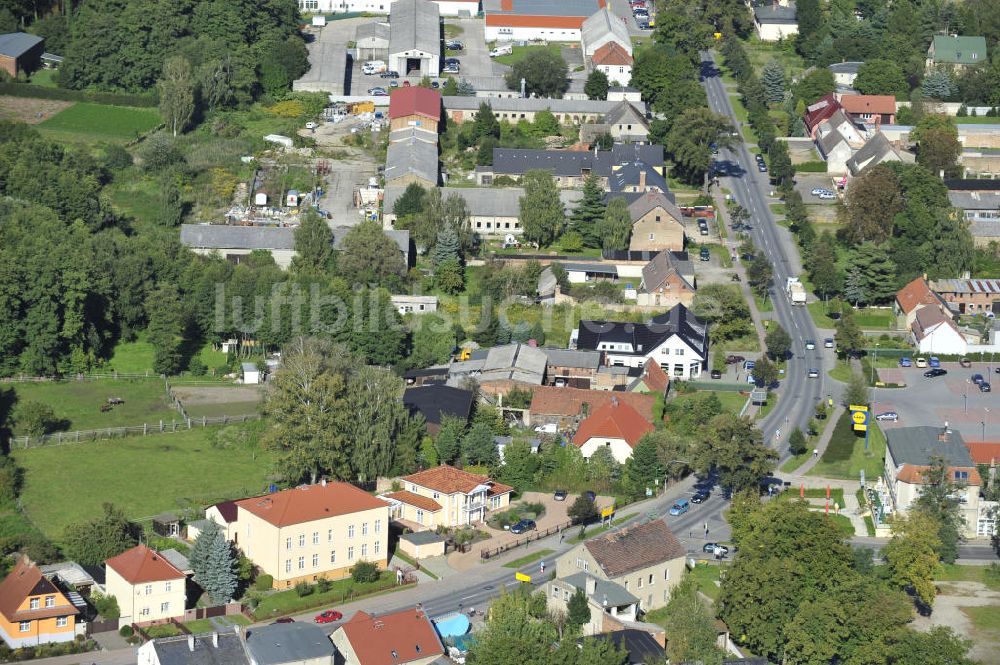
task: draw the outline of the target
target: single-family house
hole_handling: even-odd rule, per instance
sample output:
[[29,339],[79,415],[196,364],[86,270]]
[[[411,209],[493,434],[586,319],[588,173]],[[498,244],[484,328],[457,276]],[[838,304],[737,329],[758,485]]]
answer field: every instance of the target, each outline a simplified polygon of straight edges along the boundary
[[339,579],[348,576],[351,568],[360,561],[368,561],[384,569],[388,559],[388,536],[389,504],[348,483],[322,480],[317,483],[236,501],[237,519],[229,528],[233,542],[262,571],[272,576],[274,588],[289,588],[300,582],[314,582],[320,578]]
[[629,246],[629,251],[682,251],[685,245],[685,237],[682,213],[674,202],[663,192],[647,191],[630,203],[628,208],[632,223],[632,230]]
[[882,480],[894,511],[906,513],[920,495],[922,486],[927,482],[926,473],[938,458],[944,461],[950,478],[957,486],[955,494],[964,524],[963,535],[971,538],[988,536],[995,527],[996,516],[985,514],[980,497],[981,478],[960,433],[946,425],[942,427],[925,426],[893,428],[886,431],[886,453]]
[[840,104],[837,100],[833,93],[829,93],[806,108],[806,112],[803,117],[804,123],[811,136],[815,139],[819,125],[825,121],[830,119],[836,111],[841,110]]
[[916,160],[911,153],[895,148],[881,132],[876,132],[846,163],[849,174],[853,177],[860,175],[868,168],[884,162],[899,162],[912,163]]
[[880,126],[884,124],[894,124],[896,115],[896,98],[891,95],[843,95],[839,101],[843,110],[853,121]]
[[[569,387],[561,388],[546,386],[539,386],[532,389],[532,398],[526,416],[531,426],[539,426],[554,424],[561,430],[575,428],[579,422],[610,403],[613,398],[637,411],[645,421],[652,422],[655,399],[653,395],[636,392],[626,392],[606,390],[589,390]],[[643,372],[637,372],[637,376],[641,376]]]
[[900,326],[909,329],[915,321],[917,312],[924,307],[941,308],[943,304],[941,299],[930,287],[925,277],[921,276],[914,279],[897,292],[894,301],[894,311]]
[[989,243],[1000,240],[1000,180],[982,179],[946,179],[945,183],[948,188],[949,201],[952,207],[958,209],[968,224],[974,243],[978,247],[987,247]]
[[686,551],[662,518],[600,535],[575,546],[556,560],[556,580],[563,580],[579,572],[584,572],[595,578],[615,583],[639,599],[639,610],[646,612],[662,607],[667,603],[670,591],[680,580],[684,572]]
[[545,584],[544,591],[549,609],[567,612],[570,599],[580,590],[585,594],[590,611],[589,621],[580,628],[584,636],[595,636],[603,633],[610,627],[618,627],[622,621],[635,622],[639,620],[639,598],[619,584],[597,577],[586,572],[580,571],[568,575],[564,578],[555,578]]
[[430,665],[444,656],[444,647],[433,625],[422,609],[414,608],[384,614],[372,615],[360,610],[348,621],[339,626],[330,637],[339,655],[338,662],[344,665]]
[[485,15],[485,38],[487,42],[496,41],[545,40],[551,42],[580,42],[584,22],[602,6],[601,0],[562,0],[555,2],[544,0],[483,0],[483,11]]
[[981,279],[963,278],[961,279],[947,279],[935,280],[929,283],[929,287],[948,308],[960,314],[968,314],[979,315],[1000,313],[1000,279]]
[[751,5],[753,24],[759,39],[766,42],[773,42],[782,40],[798,34],[798,27],[795,3],[780,2],[776,0],[771,3],[766,3],[755,0]]
[[671,307],[678,304],[690,307],[696,292],[696,283],[693,278],[693,265],[690,260],[680,261],[673,252],[661,251],[643,267],[641,280],[637,295],[637,304],[641,306],[658,307]]
[[402,140],[390,142],[387,148],[385,171],[385,186],[394,185],[405,187],[411,183],[415,183],[427,188],[435,187],[438,183],[439,177],[438,152],[437,145],[421,140],[416,135]]
[[390,130],[399,130],[411,128],[420,128],[436,134],[439,130],[439,124],[441,117],[441,96],[438,90],[416,86],[409,86],[392,90],[389,103],[389,113]]
[[941,67],[954,70],[975,66],[988,64],[986,39],[982,36],[963,36],[951,34],[953,35],[934,35],[928,50],[925,64],[927,69]]
[[654,430],[652,423],[645,419],[636,409],[619,401],[613,392],[610,402],[596,410],[581,423],[572,440],[580,450],[584,458],[588,458],[602,447],[607,447],[618,462],[625,463],[631,456],[632,450],[644,434]]
[[643,110],[631,101],[622,100],[604,115],[603,120],[598,123],[587,123],[580,126],[580,142],[593,145],[601,135],[609,134],[616,142],[627,143],[643,143],[648,142],[649,132],[649,126]]
[[585,59],[592,56],[602,47],[608,44],[617,44],[631,57],[633,50],[630,34],[625,19],[616,15],[611,9],[609,5],[603,5],[583,22],[582,27],[581,45]]
[[633,56],[622,46],[616,42],[608,42],[596,50],[590,59],[592,68],[603,72],[611,83],[626,85],[630,84],[633,62]]
[[853,89],[853,85],[859,69],[863,62],[855,61],[846,61],[844,62],[829,64],[828,69],[833,73],[835,84],[840,88]]
[[505,510],[509,505],[512,487],[497,482],[486,476],[472,473],[446,465],[442,465],[405,476],[399,479],[403,489],[383,495],[384,499],[392,504],[392,519],[415,530],[433,529],[439,526],[448,527],[458,527],[485,521],[489,512]]
[[567,387],[589,389],[598,369],[602,364],[602,353],[594,351],[560,349],[556,348],[541,348],[540,351],[547,357],[546,385],[561,387]]
[[421,414],[425,419],[428,432],[433,435],[437,434],[445,417],[456,418],[466,423],[471,415],[474,396],[472,391],[450,386],[438,384],[408,387],[403,394],[403,405],[413,414]]
[[10,649],[39,646],[48,643],[69,642],[75,639],[79,610],[71,601],[68,594],[63,591],[51,580],[43,575],[39,567],[23,555],[0,583],[0,636]]
[[120,611],[119,625],[137,624],[146,625],[183,616],[186,606],[186,575],[159,552],[141,544],[105,561],[107,594],[116,598]]
[[11,78],[16,78],[21,74],[35,70],[40,66],[42,54],[44,50],[44,38],[23,32],[0,34],[0,70],[5,71]]
[[437,311],[439,300],[437,296],[398,294],[394,294],[389,297],[391,302],[400,315],[433,313]]
[[388,68],[405,76],[421,76],[436,77],[440,75],[441,53],[441,33],[440,10],[437,4],[423,0],[393,0],[389,17],[390,29],[388,51]]
[[449,368],[448,385],[460,385],[466,377],[474,379],[482,389],[489,389],[489,384],[500,384],[493,391],[514,383],[540,385],[545,381],[547,358],[544,352],[533,346],[516,342],[475,351],[468,360],[452,363]]
[[685,305],[677,304],[667,313],[653,318],[649,323],[631,323],[583,320],[571,336],[571,346],[575,343],[575,348],[604,351],[608,364],[626,367],[640,367],[649,359],[654,359],[670,376],[686,380],[699,377],[708,358],[708,346],[707,327],[692,314]]
[[945,355],[963,355],[967,352],[968,344],[949,312],[942,307],[924,307],[917,310],[914,321],[910,327],[911,337],[919,352],[927,354],[934,353]]

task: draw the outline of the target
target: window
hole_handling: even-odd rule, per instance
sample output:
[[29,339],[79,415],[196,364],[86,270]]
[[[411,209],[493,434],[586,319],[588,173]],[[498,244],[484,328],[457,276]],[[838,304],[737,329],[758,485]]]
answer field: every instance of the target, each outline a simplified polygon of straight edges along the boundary
[[142,616],[147,616],[151,613],[149,607],[143,607],[139,614]]
[[57,617],[56,622],[56,626],[59,627],[66,627],[68,624],[68,618],[66,617]]
[[624,586],[625,590],[628,590],[629,588],[629,583],[627,580],[624,582]]
[[171,592],[172,588],[172,583],[171,581],[167,581],[166,583],[165,581],[165,592]]
[[329,528],[327,536],[328,538],[328,543],[333,541],[333,530]]
[[31,628],[31,621],[22,621],[19,625],[19,632],[30,632]]
[[411,491],[416,492],[416,486],[413,484],[411,484],[410,492]]
[[380,541],[376,541],[374,544],[374,552],[376,555],[380,553]]
[[353,561],[354,557],[354,548],[355,547],[352,546],[348,547],[348,559],[349,561]]
[[661,216],[660,215],[656,215],[655,217],[655,221],[658,222],[662,221],[661,220]]
[[954,474],[955,480],[963,480],[967,481],[969,477],[969,472],[967,471],[956,470]]
[[654,578],[653,574],[649,574],[648,579],[648,583],[649,585],[653,585],[654,583]]
[[300,570],[304,570],[305,566],[305,560],[303,556],[299,556],[301,557],[298,557],[298,569]]
[[664,571],[664,580],[669,582],[670,578],[670,572],[669,568],[665,568]]
[[335,550],[331,550],[330,553],[330,563],[336,563],[336,554]]
[[39,609],[40,603],[40,602],[39,598],[31,598],[29,602],[29,609],[34,610],[35,610]]
[[291,549],[292,547],[292,539],[293,538],[290,537],[286,538],[286,549]]
[[285,563],[285,572],[291,572],[292,568],[292,563],[291,559],[287,559]]
[[423,524],[424,516],[424,511],[419,509],[416,512],[416,517],[417,521],[419,524]]
[[558,598],[559,596],[559,588],[555,586],[553,586],[552,591],[552,597],[554,598]]
[[684,354],[684,350],[683,348],[679,348],[674,350],[674,354],[678,356],[683,356]]
[[382,520],[378,519],[374,521],[374,531],[376,534],[380,533],[381,527],[381,521]]
[[313,532],[312,537],[312,544],[315,545],[319,544],[319,532],[317,531],[318,532]]
[[367,522],[363,522],[362,527],[362,531],[361,535],[363,536],[367,536],[368,534],[368,524]]
[[654,241],[654,234],[652,233],[650,233],[648,239],[652,241],[653,239]]
[[55,597],[53,596],[46,596],[45,599],[45,607],[47,608],[51,608],[55,606]]
[[439,497],[440,496],[438,492],[433,492],[433,499],[437,500]]
[[161,604],[160,611],[161,613],[165,613],[169,612],[169,607],[170,603],[168,602],[164,602],[162,603]]
[[146,586],[145,584],[145,595],[151,595],[153,591],[153,588],[151,584],[147,584]]
[[304,547],[305,545],[305,534],[303,533],[304,534],[299,534],[298,539],[298,546],[300,547]]
[[361,554],[362,558],[368,557],[367,556],[367,543],[361,545]]
[[312,556],[312,567],[314,568],[318,567],[319,563],[319,557],[318,553],[314,553]]
[[348,538],[354,538],[355,532],[355,528],[353,524],[348,526]]
[[641,589],[642,587],[643,589],[643,580],[641,576],[637,578],[637,588]]

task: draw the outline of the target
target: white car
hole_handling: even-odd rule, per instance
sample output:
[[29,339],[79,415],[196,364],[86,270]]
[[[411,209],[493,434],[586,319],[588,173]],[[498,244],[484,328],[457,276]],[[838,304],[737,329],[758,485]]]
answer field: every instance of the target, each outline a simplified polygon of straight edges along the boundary
[[807,350],[811,350],[815,349],[815,342],[812,340],[807,340],[805,343],[805,347]]
[[813,188],[810,193],[814,196],[818,196],[822,193],[826,191],[825,189],[821,188]]
[[313,122],[307,122],[305,126],[306,129],[312,130],[316,128],[317,128],[317,123]]
[[810,368],[808,371],[808,378],[818,378],[819,374],[818,370],[814,368]]
[[837,198],[835,193],[830,192],[825,192],[821,194],[820,193],[819,198],[822,200],[833,200]]
[[558,432],[557,424],[553,423],[537,426],[533,429],[536,433],[555,434]]

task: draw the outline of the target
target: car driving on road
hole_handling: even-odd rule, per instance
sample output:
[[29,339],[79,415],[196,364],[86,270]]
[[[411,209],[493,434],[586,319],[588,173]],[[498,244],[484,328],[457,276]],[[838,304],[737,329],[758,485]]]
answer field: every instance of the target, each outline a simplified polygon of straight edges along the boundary
[[703,547],[703,552],[711,554],[714,553],[715,548],[720,548],[724,555],[728,555],[730,549],[726,546],[718,543],[712,542],[708,542]]
[[991,392],[991,383],[984,381],[979,384],[979,389],[981,393]]
[[675,502],[671,507],[668,513],[672,516],[678,516],[688,512],[690,505],[687,499],[680,499]]
[[315,623],[323,624],[336,622],[341,620],[343,616],[341,612],[334,610],[327,610],[315,616]]
[[808,371],[808,378],[818,378],[819,374],[819,373],[818,369],[812,368],[811,367]]
[[808,350],[812,350],[816,348],[816,345],[814,340],[806,340],[805,344],[805,348]]

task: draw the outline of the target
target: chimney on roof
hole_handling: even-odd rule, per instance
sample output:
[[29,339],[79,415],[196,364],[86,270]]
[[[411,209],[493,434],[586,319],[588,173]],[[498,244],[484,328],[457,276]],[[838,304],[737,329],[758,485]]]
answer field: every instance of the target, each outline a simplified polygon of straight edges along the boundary
[[193,652],[195,649],[195,639],[194,635],[188,635],[187,638],[188,645],[189,651]]
[[212,643],[214,648],[218,648],[219,646],[219,635],[217,631],[213,631],[212,636]]
[[640,191],[644,191],[646,184],[646,173],[645,169],[641,169],[639,176],[639,187]]
[[588,576],[586,578],[586,595],[591,598],[596,592],[596,578]]
[[617,396],[612,396],[611,400],[611,404],[614,408],[618,406],[618,400]]

